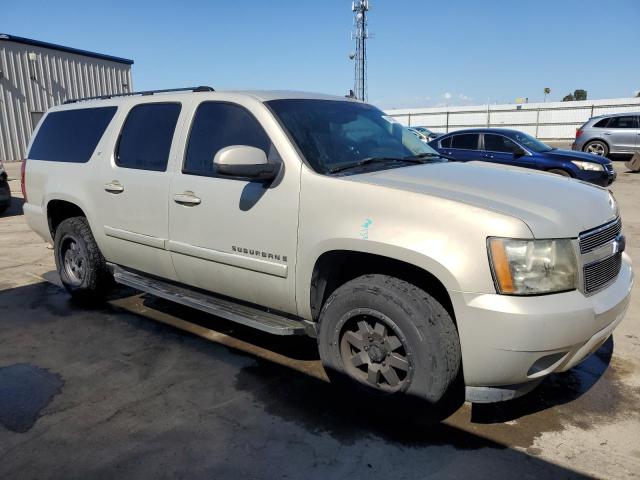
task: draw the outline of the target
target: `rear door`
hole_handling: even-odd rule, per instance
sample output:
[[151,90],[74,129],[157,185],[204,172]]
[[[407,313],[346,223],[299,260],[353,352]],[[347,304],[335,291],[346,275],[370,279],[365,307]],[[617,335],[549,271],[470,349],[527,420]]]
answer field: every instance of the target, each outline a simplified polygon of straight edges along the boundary
[[481,151],[480,150],[480,133],[465,133],[461,134],[454,134],[444,144],[449,146],[441,149],[446,156],[455,160],[460,161],[483,160]]
[[167,165],[172,152],[172,143],[182,107],[177,101],[157,103],[142,103],[133,106],[127,113],[112,155],[109,162],[103,162],[101,174],[101,206],[99,214],[105,235],[104,254],[109,261],[148,273],[171,279],[176,278],[169,252],[165,249],[168,236],[168,198],[171,175],[167,170]]
[[603,133],[605,139],[609,144],[611,153],[631,153],[635,150],[638,134],[638,126],[637,121],[638,117],[635,115],[625,115],[621,116],[611,117]]
[[503,135],[485,133],[483,136],[483,159],[490,162],[518,166],[528,168],[535,168],[536,164],[533,156],[529,154],[523,155],[515,155],[515,152],[520,149],[525,150],[510,139]]

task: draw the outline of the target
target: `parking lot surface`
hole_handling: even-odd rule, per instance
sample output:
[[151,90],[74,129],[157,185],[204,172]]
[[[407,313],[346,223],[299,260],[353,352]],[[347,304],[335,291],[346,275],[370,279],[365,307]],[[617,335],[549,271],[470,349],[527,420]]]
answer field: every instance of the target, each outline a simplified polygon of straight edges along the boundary
[[[106,305],[90,308],[74,303],[59,285],[50,248],[30,231],[21,213],[19,165],[8,164],[14,206],[0,218],[0,478],[8,478],[280,478],[502,478],[577,477],[632,478],[640,475],[640,296],[637,281],[627,317],[605,345],[574,370],[549,377],[537,390],[522,398],[496,405],[465,405],[441,424],[397,423],[359,403],[357,399],[341,395],[326,381],[313,339],[281,338],[248,330],[201,313],[126,289],[119,289]],[[618,180],[611,188],[620,204],[629,254],[640,266],[640,174],[627,172],[622,162],[617,162]]]

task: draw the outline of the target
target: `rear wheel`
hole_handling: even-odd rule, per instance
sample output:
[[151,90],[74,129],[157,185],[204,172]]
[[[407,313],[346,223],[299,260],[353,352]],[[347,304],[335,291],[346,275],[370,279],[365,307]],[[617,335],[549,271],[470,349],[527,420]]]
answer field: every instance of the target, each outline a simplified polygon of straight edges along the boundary
[[63,220],[56,229],[54,243],[54,250],[57,269],[63,285],[70,294],[77,298],[87,300],[97,300],[107,295],[113,286],[113,278],[107,267],[106,262],[97,245],[85,217],[73,217]]
[[607,157],[609,153],[609,149],[608,145],[604,142],[599,140],[591,141],[586,143],[583,149],[584,152],[591,153],[600,156]]
[[327,299],[320,316],[318,341],[321,358],[326,371],[332,382],[355,388],[362,392],[381,399],[415,399],[435,405],[442,399],[457,378],[461,364],[459,339],[454,323],[444,308],[430,295],[413,285],[393,277],[382,275],[365,275],[342,285]]

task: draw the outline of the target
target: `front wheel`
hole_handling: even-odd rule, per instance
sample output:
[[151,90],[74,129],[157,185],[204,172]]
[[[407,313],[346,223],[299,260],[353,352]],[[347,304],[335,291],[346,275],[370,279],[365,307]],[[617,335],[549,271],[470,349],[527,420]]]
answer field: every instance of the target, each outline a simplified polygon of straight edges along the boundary
[[393,277],[382,275],[365,275],[342,285],[328,298],[321,312],[318,339],[320,355],[326,371],[332,382],[357,387],[362,391],[376,397],[421,399],[435,405],[441,400],[454,383],[459,373],[461,358],[459,339],[454,323],[447,311],[430,295],[413,285]]
[[571,174],[565,170],[561,169],[551,169],[547,172],[559,175],[565,177],[571,177]]
[[106,262],[96,243],[86,218],[82,217],[72,217],[61,222],[55,231],[54,248],[56,267],[63,285],[68,292],[74,297],[85,300],[96,300],[105,297],[113,286],[113,278],[107,267]]

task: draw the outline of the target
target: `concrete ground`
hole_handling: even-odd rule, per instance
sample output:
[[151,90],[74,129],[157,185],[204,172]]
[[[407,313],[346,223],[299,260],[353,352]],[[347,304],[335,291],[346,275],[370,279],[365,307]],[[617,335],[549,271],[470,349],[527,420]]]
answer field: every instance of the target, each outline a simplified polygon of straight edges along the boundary
[[[197,312],[124,289],[118,290],[109,303],[94,309],[75,304],[59,286],[50,249],[27,226],[22,215],[17,165],[8,165],[14,199],[13,209],[0,218],[0,478],[243,478],[506,478],[575,477],[632,478],[640,475],[640,295],[637,282],[628,315],[610,340],[576,369],[548,378],[537,390],[520,399],[498,405],[465,405],[440,425],[395,424],[352,398],[341,396],[326,382],[312,339],[278,338],[250,331]],[[621,207],[629,254],[640,264],[640,174],[629,173],[618,163],[619,178],[612,188]]]

